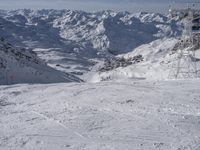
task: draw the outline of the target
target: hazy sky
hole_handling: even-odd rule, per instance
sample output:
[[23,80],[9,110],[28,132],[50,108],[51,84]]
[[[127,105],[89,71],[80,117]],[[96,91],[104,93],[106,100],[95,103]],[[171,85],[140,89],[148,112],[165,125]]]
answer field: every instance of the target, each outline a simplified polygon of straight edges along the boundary
[[191,2],[193,1],[200,2],[200,0],[0,0],[0,9],[18,9],[22,8],[41,9],[43,8],[48,9],[52,8],[57,9],[73,9],[91,11],[105,10],[107,9],[119,11],[130,11],[132,12],[145,11],[164,12],[168,10],[170,3],[171,5],[174,1],[183,2]]

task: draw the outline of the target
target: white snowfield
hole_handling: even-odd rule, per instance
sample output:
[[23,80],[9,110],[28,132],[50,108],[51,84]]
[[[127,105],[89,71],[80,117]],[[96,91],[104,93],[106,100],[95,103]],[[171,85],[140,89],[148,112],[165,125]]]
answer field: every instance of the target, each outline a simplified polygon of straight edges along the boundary
[[126,80],[128,81],[93,83],[69,83],[42,85],[24,85],[0,86],[0,150],[200,150],[200,80],[159,81],[144,81]]

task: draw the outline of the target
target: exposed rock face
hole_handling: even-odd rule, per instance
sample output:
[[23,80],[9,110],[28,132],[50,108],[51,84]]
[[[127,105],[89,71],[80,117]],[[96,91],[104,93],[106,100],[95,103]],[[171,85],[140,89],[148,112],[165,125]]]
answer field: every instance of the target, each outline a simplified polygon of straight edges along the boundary
[[127,58],[122,57],[118,57],[111,59],[105,60],[104,65],[98,70],[101,72],[109,71],[120,67],[127,67],[127,66],[135,64],[143,61],[143,59],[142,55],[136,55],[138,56],[134,56],[126,59]]

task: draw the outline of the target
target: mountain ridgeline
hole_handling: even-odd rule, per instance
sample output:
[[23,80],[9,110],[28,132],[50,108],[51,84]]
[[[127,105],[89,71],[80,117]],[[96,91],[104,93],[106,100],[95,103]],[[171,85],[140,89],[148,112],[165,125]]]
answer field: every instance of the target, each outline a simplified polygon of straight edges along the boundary
[[136,13],[132,14],[127,12],[120,12],[106,11],[91,13],[81,11],[61,10],[35,10],[23,9],[25,10],[7,11],[0,11],[0,22],[2,26],[0,30],[2,34],[8,41],[17,45],[34,48],[60,48],[66,52],[88,57],[96,57],[96,55],[103,55],[108,53],[113,55],[129,52],[141,45],[166,36],[172,36],[180,34],[180,30],[178,29],[177,22],[172,20],[164,15],[152,13]]

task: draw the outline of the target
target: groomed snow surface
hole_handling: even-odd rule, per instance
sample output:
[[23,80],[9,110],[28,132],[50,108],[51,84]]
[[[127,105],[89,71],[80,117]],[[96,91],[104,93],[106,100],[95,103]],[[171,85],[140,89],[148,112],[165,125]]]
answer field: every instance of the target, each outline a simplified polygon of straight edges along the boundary
[[159,81],[131,80],[122,80],[124,81],[93,83],[66,83],[42,85],[26,85],[0,86],[0,150],[200,150],[200,80]]

